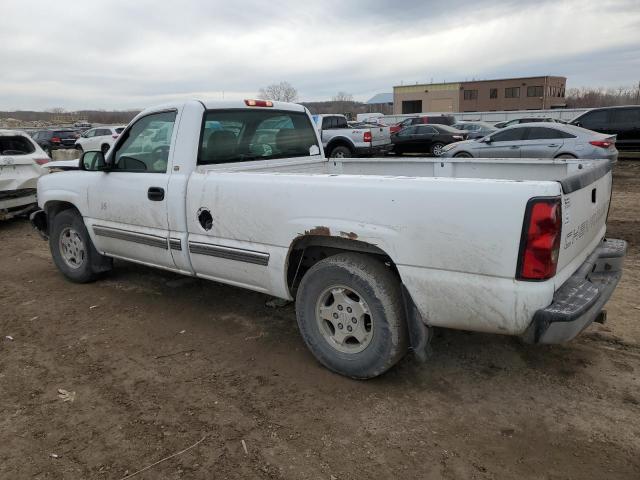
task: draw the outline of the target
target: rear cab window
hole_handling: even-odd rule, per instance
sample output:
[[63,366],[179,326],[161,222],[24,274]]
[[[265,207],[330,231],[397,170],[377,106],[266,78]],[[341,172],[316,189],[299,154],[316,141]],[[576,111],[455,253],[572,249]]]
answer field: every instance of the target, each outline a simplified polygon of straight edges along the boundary
[[203,165],[298,157],[306,157],[320,154],[315,130],[306,113],[290,111],[274,110],[233,109],[229,110],[212,110],[205,112],[197,164]]

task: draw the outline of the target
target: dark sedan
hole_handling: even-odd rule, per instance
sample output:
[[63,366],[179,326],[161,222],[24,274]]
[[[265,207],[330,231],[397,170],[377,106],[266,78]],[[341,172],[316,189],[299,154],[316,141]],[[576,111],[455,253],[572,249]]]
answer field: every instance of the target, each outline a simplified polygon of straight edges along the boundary
[[398,132],[391,135],[391,140],[393,144],[393,152],[397,154],[412,153],[430,153],[435,156],[440,156],[445,145],[465,139],[467,135],[465,131],[458,130],[447,125],[431,124],[433,125],[418,125],[406,127]]

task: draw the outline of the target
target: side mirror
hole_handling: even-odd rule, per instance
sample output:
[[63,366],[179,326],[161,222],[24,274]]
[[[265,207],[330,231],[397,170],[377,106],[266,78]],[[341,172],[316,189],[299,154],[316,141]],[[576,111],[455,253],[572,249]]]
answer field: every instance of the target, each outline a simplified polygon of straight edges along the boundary
[[579,127],[582,127],[581,121],[580,123],[579,121],[572,124]]
[[481,137],[480,142],[489,144],[493,141],[492,140],[490,136],[486,136],[482,138]]
[[81,157],[79,161],[79,169],[87,171],[104,171],[108,169],[108,166],[105,160],[104,155],[101,151],[86,151]]

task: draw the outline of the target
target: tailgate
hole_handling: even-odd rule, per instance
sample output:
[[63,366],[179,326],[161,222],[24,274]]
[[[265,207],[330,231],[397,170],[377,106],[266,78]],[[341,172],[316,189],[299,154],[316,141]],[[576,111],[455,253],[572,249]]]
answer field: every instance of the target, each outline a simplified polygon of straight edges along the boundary
[[371,146],[380,146],[385,145],[390,143],[390,127],[384,126],[376,127],[372,126],[370,129],[372,135],[372,139]]
[[32,188],[36,188],[38,178],[43,174],[43,168],[36,164],[31,156],[0,156],[0,192]]
[[[563,220],[561,241],[557,271],[559,275],[558,280],[563,281],[577,269],[604,236],[606,231],[606,221],[610,203],[612,175],[610,162],[603,162],[602,165],[561,182],[563,187],[562,204],[562,214]],[[571,271],[562,271],[569,266]]]

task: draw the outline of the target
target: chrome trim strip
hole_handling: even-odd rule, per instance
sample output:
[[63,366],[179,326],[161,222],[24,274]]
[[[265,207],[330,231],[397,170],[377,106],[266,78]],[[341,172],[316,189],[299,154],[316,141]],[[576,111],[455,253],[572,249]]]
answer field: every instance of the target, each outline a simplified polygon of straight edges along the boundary
[[173,250],[182,251],[182,249],[181,240],[177,238],[170,238],[169,241],[170,249]]
[[270,254],[268,253],[236,248],[190,241],[189,244],[189,249],[190,253],[210,256],[260,265],[267,266],[269,261]]
[[168,248],[167,238],[158,236],[109,227],[94,225],[93,228],[95,235],[137,243],[167,250]]

